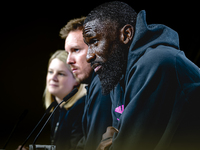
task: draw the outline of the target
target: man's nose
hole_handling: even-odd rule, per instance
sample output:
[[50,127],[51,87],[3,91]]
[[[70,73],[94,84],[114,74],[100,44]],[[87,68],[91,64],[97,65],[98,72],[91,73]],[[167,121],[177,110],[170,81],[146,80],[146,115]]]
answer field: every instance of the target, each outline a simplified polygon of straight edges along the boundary
[[68,53],[67,62],[65,63],[70,64],[75,64],[75,61],[70,53],[69,55]]
[[86,59],[88,63],[89,63],[93,62],[96,58],[96,55],[94,53],[90,53],[88,50],[87,54]]

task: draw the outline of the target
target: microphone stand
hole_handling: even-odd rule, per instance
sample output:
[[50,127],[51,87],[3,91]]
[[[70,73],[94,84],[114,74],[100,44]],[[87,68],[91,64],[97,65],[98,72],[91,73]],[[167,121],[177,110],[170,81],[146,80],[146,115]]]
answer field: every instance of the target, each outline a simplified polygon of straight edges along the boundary
[[41,129],[35,138],[32,144],[35,145],[36,142],[41,133],[46,125],[50,119],[51,117],[59,106],[65,101],[63,99],[54,109],[52,113],[50,115]]
[[39,125],[43,119],[46,115],[47,114],[49,113],[52,108],[56,105],[56,104],[55,100],[54,102],[52,102],[48,108],[46,110],[44,114],[37,124],[34,128],[26,139],[21,146],[20,150],[22,150],[23,147],[31,136]]
[[58,107],[64,102],[65,102],[70,98],[77,93],[78,89],[76,88],[75,88],[65,97],[64,98],[54,109],[53,112],[52,112],[43,126],[36,137],[35,138],[31,146],[33,146],[33,150],[37,149],[35,148],[35,144],[38,138],[46,125],[51,118],[52,116],[55,112]]

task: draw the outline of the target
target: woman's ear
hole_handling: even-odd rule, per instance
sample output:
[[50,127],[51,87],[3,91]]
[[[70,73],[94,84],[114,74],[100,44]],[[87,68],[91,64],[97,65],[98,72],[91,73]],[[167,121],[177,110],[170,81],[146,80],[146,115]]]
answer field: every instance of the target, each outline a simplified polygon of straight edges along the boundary
[[132,25],[128,24],[126,24],[120,31],[120,39],[122,43],[127,44],[133,39],[134,33],[134,29]]

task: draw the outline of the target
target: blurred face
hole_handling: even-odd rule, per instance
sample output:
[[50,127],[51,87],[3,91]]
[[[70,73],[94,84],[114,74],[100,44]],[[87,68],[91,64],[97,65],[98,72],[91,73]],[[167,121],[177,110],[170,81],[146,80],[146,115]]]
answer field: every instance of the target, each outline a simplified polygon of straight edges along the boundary
[[62,99],[71,92],[74,87],[74,86],[78,84],[75,78],[74,78],[72,73],[71,73],[63,62],[56,58],[52,60],[49,66],[48,70],[47,79],[46,77],[47,83],[47,88],[51,94],[60,99]]
[[68,54],[67,64],[70,64],[71,68],[71,69],[73,73],[78,79],[81,83],[87,83],[90,77],[92,70],[91,66],[88,62],[87,64],[86,58],[88,47],[84,42],[83,39],[82,30],[77,30],[75,31],[71,31],[65,41],[65,49]]

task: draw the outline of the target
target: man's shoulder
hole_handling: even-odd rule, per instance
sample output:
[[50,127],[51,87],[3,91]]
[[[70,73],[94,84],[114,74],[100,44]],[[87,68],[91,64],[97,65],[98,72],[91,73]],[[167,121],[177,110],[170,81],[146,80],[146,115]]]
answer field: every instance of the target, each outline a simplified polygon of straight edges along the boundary
[[[110,96],[109,94],[105,95],[102,94],[102,92],[101,83],[99,78],[98,75],[96,75],[91,82],[91,84],[89,86],[86,98],[86,103],[91,104],[89,105],[93,105],[94,108],[98,107],[102,107],[102,106],[106,109],[108,107],[110,107],[111,103]],[[103,105],[100,104],[105,104]]]
[[98,75],[95,75],[95,76],[92,80],[87,89],[87,99],[90,98],[88,99],[94,98],[102,94],[101,91],[101,83],[99,79]]
[[163,66],[170,65],[170,63],[173,67],[176,60],[176,58],[179,52],[180,53],[181,51],[176,49],[172,47],[166,46],[160,45],[162,46],[159,46],[155,48],[148,48],[147,50],[138,62],[139,64],[151,67],[156,66]]
[[130,81],[132,78],[135,83],[135,78],[138,77],[140,81],[143,77],[143,80],[146,80],[146,78],[149,78],[156,75],[166,75],[170,73],[172,77],[172,73],[174,75],[176,75],[176,62],[177,58],[182,51],[179,50],[169,46],[167,46],[161,45],[154,48],[148,48],[142,56],[138,59],[136,63],[128,62],[129,64],[127,68],[126,75],[126,80],[129,81]]
[[88,90],[90,90],[88,91],[96,89],[97,91],[97,89],[101,89],[101,83],[99,79],[98,75],[96,75],[91,82]]

